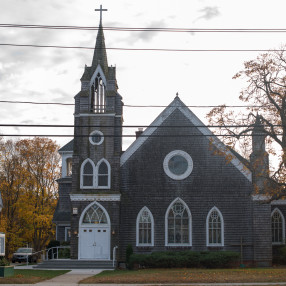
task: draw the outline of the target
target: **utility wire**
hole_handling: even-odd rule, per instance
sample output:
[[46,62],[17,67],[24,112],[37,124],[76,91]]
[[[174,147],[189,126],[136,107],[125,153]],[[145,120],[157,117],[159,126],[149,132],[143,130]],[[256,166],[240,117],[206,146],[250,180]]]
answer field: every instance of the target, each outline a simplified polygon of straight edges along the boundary
[[[170,137],[174,138],[185,137],[238,137],[238,136],[242,137],[246,137],[251,136],[249,137],[261,136],[261,134],[244,134],[238,135],[240,134],[217,134],[219,135],[211,134],[207,135],[203,134],[179,134],[175,135],[173,134],[167,135],[168,134],[160,135],[152,135],[154,134],[149,135],[145,135],[141,134],[140,137]],[[52,135],[32,134],[34,135],[28,134],[0,134],[0,137],[74,137],[90,137],[90,135],[61,135],[63,134],[58,135],[54,134]],[[136,134],[132,135],[104,135],[104,137],[121,138],[127,137],[128,138],[136,137]],[[284,134],[277,133],[276,136],[281,136]]]
[[[102,27],[103,30],[118,31],[152,32],[185,32],[189,33],[194,32],[199,33],[197,32],[218,33],[234,33],[232,32],[239,33],[269,33],[286,32],[286,28],[262,28],[258,29],[254,28],[232,28],[234,29],[223,28],[217,29],[219,28],[173,28],[153,27],[155,28],[147,27]],[[73,30],[99,30],[99,27],[91,26],[68,26],[40,25],[18,24],[0,24],[0,27],[5,28],[18,28],[41,29],[59,29],[68,30],[66,29]]]
[[[262,52],[281,51],[285,51],[281,49],[174,49],[152,48],[116,48],[106,47],[103,49],[110,50],[131,51],[148,51],[175,52]],[[99,49],[101,48],[88,47],[78,46],[71,46],[49,45],[45,45],[23,44],[1,43],[0,42],[0,46],[24,47],[43,48],[49,48],[70,49],[86,49],[90,50]]]
[[[44,125],[38,124],[0,124],[0,127],[35,127],[40,128],[38,127],[51,128],[61,128],[65,127],[70,128],[78,127],[79,128],[90,127],[111,128],[149,128],[147,127],[154,128],[207,128],[235,128],[254,127],[254,124],[244,125],[191,125],[124,125],[120,126],[116,125],[58,125],[42,124]],[[286,127],[286,125],[278,124],[274,124],[271,126],[276,127]]]
[[[186,105],[186,107],[193,108],[213,108],[218,107],[237,108],[256,108],[267,107],[271,106],[270,104],[266,104],[264,105]],[[0,100],[0,103],[22,104],[46,105],[57,105],[72,106],[76,105],[73,103],[69,103],[49,102],[44,102],[24,101],[18,101],[4,100]],[[132,105],[124,104],[123,107],[140,108],[162,108],[171,107],[175,107],[177,106],[161,105]],[[80,104],[83,105],[89,105],[87,104]]]

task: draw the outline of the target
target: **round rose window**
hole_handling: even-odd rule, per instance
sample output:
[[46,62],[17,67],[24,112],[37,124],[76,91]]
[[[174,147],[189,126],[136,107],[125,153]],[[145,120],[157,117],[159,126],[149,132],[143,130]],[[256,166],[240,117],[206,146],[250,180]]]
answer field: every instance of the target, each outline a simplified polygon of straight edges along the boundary
[[177,150],[170,152],[165,158],[163,164],[164,170],[167,175],[171,178],[176,180],[180,180],[184,179],[190,175],[193,169],[193,162],[191,156],[187,153],[183,151],[179,150]]
[[94,131],[90,134],[89,139],[90,143],[94,145],[99,145],[103,142],[104,138],[103,133],[99,131]]

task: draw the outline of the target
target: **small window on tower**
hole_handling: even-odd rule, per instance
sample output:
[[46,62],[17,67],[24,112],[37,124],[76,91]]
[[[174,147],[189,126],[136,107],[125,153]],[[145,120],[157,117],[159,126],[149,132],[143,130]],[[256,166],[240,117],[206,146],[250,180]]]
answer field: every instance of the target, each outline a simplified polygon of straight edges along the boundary
[[97,131],[94,131],[90,134],[89,139],[90,143],[93,145],[98,145],[102,144],[103,140],[104,142],[104,137],[102,132],[95,130]]
[[65,175],[70,176],[72,175],[72,158],[68,158],[66,161],[67,167],[67,174]]
[[110,188],[110,166],[107,160],[103,159],[99,161],[97,167],[97,187],[102,189],[106,189]]
[[81,170],[81,188],[94,188],[95,184],[95,179],[94,174],[95,167],[93,162],[89,159],[87,159],[82,163]]

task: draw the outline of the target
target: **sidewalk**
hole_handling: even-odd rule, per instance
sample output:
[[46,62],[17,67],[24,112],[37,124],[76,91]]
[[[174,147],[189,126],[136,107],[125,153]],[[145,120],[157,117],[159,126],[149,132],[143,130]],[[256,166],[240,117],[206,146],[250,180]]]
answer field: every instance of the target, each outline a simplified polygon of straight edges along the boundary
[[103,270],[95,269],[74,269],[67,273],[45,281],[38,283],[35,285],[44,286],[52,285],[54,286],[69,285],[74,286],[79,285],[78,282],[82,280],[91,276],[93,276],[101,272]]

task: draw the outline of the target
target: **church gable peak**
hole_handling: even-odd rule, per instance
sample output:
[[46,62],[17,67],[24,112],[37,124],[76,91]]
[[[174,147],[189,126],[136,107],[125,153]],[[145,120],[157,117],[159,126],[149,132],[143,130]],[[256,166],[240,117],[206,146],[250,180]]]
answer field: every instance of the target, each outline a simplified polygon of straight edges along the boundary
[[213,136],[213,134],[202,122],[181,100],[177,95],[174,99],[161,113],[150,125],[148,128],[146,128],[140,137],[132,143],[130,147],[122,154],[121,159],[121,166],[127,162],[130,157],[139,149],[148,138],[150,136],[156,131],[158,127],[162,125],[167,118],[176,110],[178,110],[189,120],[192,125],[197,126],[197,130],[199,130],[202,134],[202,135],[207,137],[209,141],[229,159],[230,163],[234,165],[250,182],[251,180],[251,173],[248,169],[224,144],[217,137]]

